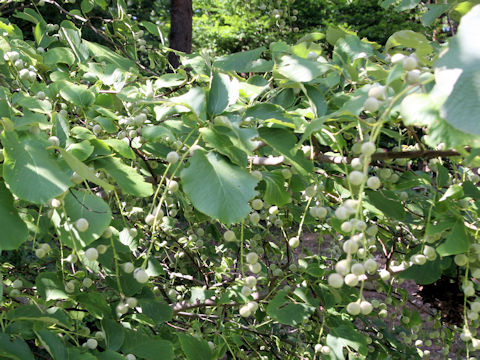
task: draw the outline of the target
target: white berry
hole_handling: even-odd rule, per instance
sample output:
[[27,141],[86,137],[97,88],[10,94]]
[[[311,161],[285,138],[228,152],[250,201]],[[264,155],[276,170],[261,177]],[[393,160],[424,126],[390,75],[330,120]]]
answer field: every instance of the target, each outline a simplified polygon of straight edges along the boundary
[[180,157],[178,153],[175,151],[173,151],[168,153],[166,159],[168,163],[173,164],[179,161]]
[[126,273],[132,273],[134,270],[134,266],[131,262],[127,262],[122,265],[123,271]]
[[367,111],[372,112],[376,112],[380,107],[381,106],[381,102],[377,99],[373,97],[368,97],[365,102],[364,105],[364,110]]
[[254,264],[258,262],[258,258],[259,258],[257,254],[253,252],[251,252],[246,255],[246,260],[248,264]]
[[379,178],[375,176],[371,176],[373,177],[368,178],[367,182],[367,186],[373,190],[377,190],[381,186],[381,182]]
[[87,346],[88,348],[93,350],[94,349],[97,347],[98,343],[96,339],[91,338],[87,340]]
[[235,233],[231,230],[227,230],[224,234],[223,236],[224,236],[225,241],[230,242],[235,241],[236,239]]
[[341,288],[343,284],[344,280],[343,281],[343,276],[337,273],[333,273],[329,275],[328,280],[329,285],[334,288]]
[[363,173],[359,171],[355,170],[350,173],[348,177],[349,183],[352,185],[357,186],[361,185],[364,182],[365,178]]
[[134,278],[140,283],[145,283],[148,281],[149,277],[145,270],[141,269],[136,269],[134,274]]
[[347,312],[350,314],[355,316],[356,315],[360,314],[361,310],[360,304],[357,302],[352,302],[347,305]]
[[403,66],[403,67],[406,71],[410,71],[417,68],[418,66],[418,62],[415,56],[407,56],[409,57],[405,57],[402,62]]
[[75,222],[75,226],[79,232],[84,232],[88,229],[89,225],[89,224],[88,220],[84,218],[80,218]]
[[85,251],[85,256],[88,260],[92,261],[96,261],[97,260],[99,255],[97,249],[95,248],[90,248]]
[[376,147],[374,143],[370,142],[366,142],[361,145],[361,153],[366,156],[369,156],[376,152]]
[[288,243],[291,248],[297,248],[299,246],[299,242],[300,242],[298,237],[293,237],[291,238],[290,238]]
[[126,305],[130,308],[134,308],[138,305],[138,301],[137,299],[133,297],[130,297],[126,299]]

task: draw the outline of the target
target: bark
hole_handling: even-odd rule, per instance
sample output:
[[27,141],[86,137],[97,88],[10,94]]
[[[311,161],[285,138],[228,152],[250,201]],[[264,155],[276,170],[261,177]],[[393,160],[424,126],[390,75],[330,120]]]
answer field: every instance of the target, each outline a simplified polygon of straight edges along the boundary
[[[170,32],[169,36],[170,48],[187,53],[191,53],[192,43],[192,19],[193,13],[192,4],[192,0],[171,0],[171,6],[170,10],[171,22]],[[169,62],[173,68],[177,68],[180,64],[179,57],[172,52],[168,54]]]

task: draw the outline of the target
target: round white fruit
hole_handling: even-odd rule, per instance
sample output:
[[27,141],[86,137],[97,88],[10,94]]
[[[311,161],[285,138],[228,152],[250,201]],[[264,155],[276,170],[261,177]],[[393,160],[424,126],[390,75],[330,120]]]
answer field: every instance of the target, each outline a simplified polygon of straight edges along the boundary
[[257,283],[257,279],[253,276],[249,276],[245,278],[245,283],[248,287],[253,288],[255,287]]
[[175,151],[171,151],[173,152],[169,152],[166,157],[166,161],[171,164],[173,164],[179,161],[180,157],[178,153]]
[[122,264],[123,271],[126,273],[132,273],[134,270],[135,269],[133,264],[131,262],[127,262],[127,263]]
[[291,238],[290,238],[288,242],[290,247],[293,248],[297,248],[299,245],[300,241],[298,237],[293,237]]
[[98,258],[99,254],[96,248],[90,248],[85,251],[85,256],[88,260],[92,261],[96,261]]
[[373,176],[369,178],[368,178],[367,182],[367,186],[371,189],[373,190],[377,190],[381,186],[381,182],[379,178],[377,176]]
[[15,279],[17,280],[13,281],[12,286],[13,289],[19,289],[23,288],[23,284],[22,280],[18,279]]
[[258,211],[262,209],[264,205],[262,200],[260,199],[254,199],[251,204],[253,209]]
[[224,236],[225,241],[230,242],[235,241],[236,239],[235,233],[231,230],[227,230],[224,234],[223,236]]
[[350,265],[348,260],[344,259],[339,261],[338,261],[335,266],[335,271],[340,274],[342,275],[346,275],[350,270]]
[[243,317],[249,317],[251,314],[251,312],[248,306],[246,305],[244,306],[242,306],[239,310],[240,315]]
[[359,263],[356,263],[351,266],[351,272],[356,275],[361,275],[365,274],[365,268],[363,264]]
[[357,285],[359,281],[358,276],[352,273],[346,275],[344,280],[346,285],[349,286],[353,287]]
[[81,232],[85,232],[88,228],[89,227],[89,223],[87,219],[83,218],[79,218],[75,223],[75,226],[77,230]]
[[343,281],[343,276],[337,273],[333,273],[329,275],[328,280],[329,285],[334,288],[341,288],[343,285],[344,279]]
[[126,299],[126,305],[130,308],[134,308],[138,305],[138,301],[137,299],[133,297],[130,297]]
[[418,62],[415,56],[411,55],[412,56],[405,57],[402,61],[403,67],[406,71],[410,71],[416,69],[418,66]]
[[145,270],[138,268],[140,269],[136,269],[134,273],[134,278],[140,283],[144,283],[148,282],[149,278],[149,276],[146,272]]
[[251,264],[249,265],[249,269],[252,273],[256,274],[260,272],[261,270],[261,264],[257,262],[256,264]]
[[97,348],[98,344],[97,340],[92,338],[91,338],[87,340],[87,347],[92,350]]
[[367,301],[361,301],[360,306],[361,312],[363,315],[367,315],[371,313],[373,309],[373,307],[371,303]]
[[246,255],[246,260],[248,264],[254,264],[258,262],[259,257],[256,252],[251,252]]
[[347,308],[347,312],[351,315],[359,315],[361,311],[361,308],[359,303],[357,302],[352,302],[348,304],[346,310]]
[[350,173],[348,177],[348,180],[351,185],[358,186],[362,184],[364,182],[365,178],[363,173],[359,171],[355,170]]
[[372,97],[368,97],[365,102],[364,105],[364,110],[370,112],[375,112],[380,108],[381,104],[381,102],[376,98]]

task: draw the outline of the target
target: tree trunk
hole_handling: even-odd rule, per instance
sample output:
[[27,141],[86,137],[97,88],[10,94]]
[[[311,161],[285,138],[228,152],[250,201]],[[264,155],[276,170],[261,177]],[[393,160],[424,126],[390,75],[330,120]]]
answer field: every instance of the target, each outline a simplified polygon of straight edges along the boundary
[[[193,13],[192,4],[192,0],[171,0],[171,6],[170,10],[171,22],[170,32],[169,36],[170,48],[187,53],[191,53],[192,43],[192,19]],[[172,52],[168,54],[168,60],[172,67],[177,68],[180,64],[179,57]]]

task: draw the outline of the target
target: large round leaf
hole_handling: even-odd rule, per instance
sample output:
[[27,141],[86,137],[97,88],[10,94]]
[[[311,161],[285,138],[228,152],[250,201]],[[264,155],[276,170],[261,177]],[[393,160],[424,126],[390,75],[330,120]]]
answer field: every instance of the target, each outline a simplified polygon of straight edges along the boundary
[[0,252],[3,250],[13,250],[18,249],[20,245],[26,241],[28,233],[27,227],[20,217],[17,211],[13,205],[13,198],[10,192],[8,191],[3,182],[0,182],[0,229],[9,229],[7,231],[0,232]]
[[49,144],[40,140],[32,138],[24,139],[21,142],[15,132],[9,131],[4,131],[2,135],[2,142],[4,147],[5,157],[5,162],[3,168],[3,176],[11,191],[15,195],[20,198],[34,203],[45,204],[51,199],[64,193],[72,184],[68,175],[59,167],[58,163],[49,151],[46,150]]
[[[109,225],[112,217],[111,211],[107,203],[97,196],[94,195],[85,190],[72,190],[64,199],[65,208],[66,212],[70,219],[71,223],[75,223],[79,218],[84,218],[88,221],[89,225],[88,229],[84,232],[80,232],[74,227],[72,227],[71,231],[74,236],[76,241],[83,247],[88,245],[100,237]],[[69,247],[74,247],[73,242],[70,237],[63,237],[64,240]]]
[[239,167],[231,164],[218,154],[211,152],[206,152],[198,150],[190,160],[190,166],[182,171],[181,175],[183,187],[185,192],[191,200],[196,209],[226,224],[231,224],[239,221],[245,218],[250,211],[249,200],[255,196],[255,187],[258,181],[246,171]]

